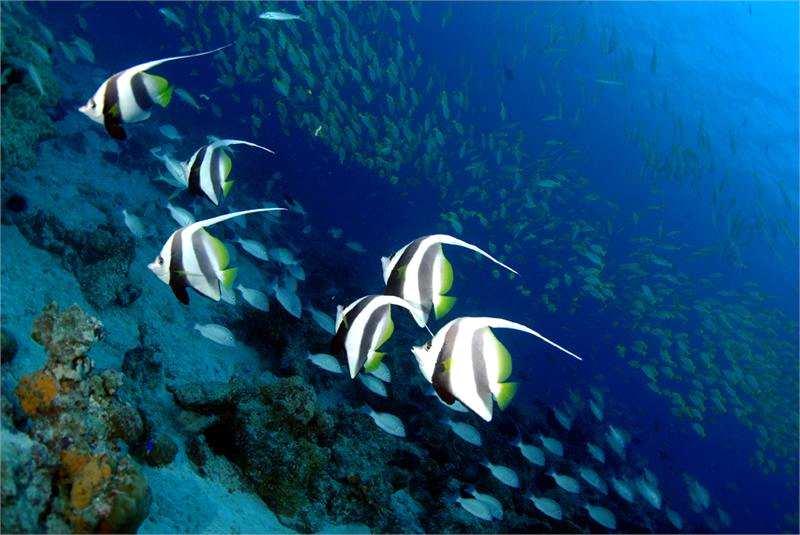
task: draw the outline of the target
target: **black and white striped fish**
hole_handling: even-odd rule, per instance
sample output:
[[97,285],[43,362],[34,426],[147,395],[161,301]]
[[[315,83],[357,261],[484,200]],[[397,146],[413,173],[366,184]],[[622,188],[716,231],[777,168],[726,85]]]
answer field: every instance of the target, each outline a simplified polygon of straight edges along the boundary
[[451,264],[445,257],[442,250],[442,244],[457,245],[479,253],[502,267],[516,274],[517,272],[476,246],[446,234],[440,234],[420,237],[403,247],[390,258],[381,258],[383,275],[386,286],[384,293],[403,298],[418,309],[414,316],[420,328],[427,324],[432,309],[437,319],[447,314],[455,303],[455,297],[445,295],[452,285],[453,279],[453,272]]
[[169,285],[180,302],[188,305],[189,299],[187,287],[191,287],[199,293],[216,301],[220,301],[222,287],[231,288],[236,276],[237,269],[229,267],[229,254],[223,242],[208,233],[204,228],[226,220],[253,213],[286,210],[282,208],[261,208],[230,213],[190,224],[175,231],[164,244],[160,253],[148,267],[160,280]]
[[102,83],[95,93],[79,111],[95,122],[104,125],[107,131],[113,138],[123,140],[127,137],[122,125],[145,120],[150,116],[153,103],[166,108],[171,100],[173,89],[163,77],[149,74],[145,71],[167,62],[211,54],[230,46],[230,44],[213,50],[189,55],[184,55],[160,59],[140,64],[124,70],[112,76]]
[[523,325],[500,318],[482,317],[461,317],[451,321],[441,328],[425,346],[412,347],[412,351],[425,378],[430,382],[442,401],[449,405],[458,400],[486,421],[491,421],[493,408],[492,397],[496,399],[501,410],[506,408],[516,392],[517,383],[506,382],[511,373],[512,363],[508,351],[492,332],[491,328],[513,329],[531,334],[579,360],[578,356]]
[[369,371],[376,370],[385,354],[376,351],[392,336],[394,326],[391,316],[391,305],[396,305],[415,313],[414,307],[402,299],[395,296],[383,295],[371,295],[360,298],[345,308],[338,306],[335,324],[335,334],[331,344],[331,353],[336,356],[344,356],[347,360],[351,378],[355,377],[363,366]]
[[207,197],[213,203],[218,206],[223,198],[227,196],[234,182],[228,179],[232,166],[231,160],[225,149],[229,146],[240,144],[258,148],[271,154],[275,152],[263,146],[246,141],[233,139],[220,139],[200,148],[182,165],[184,174],[184,185],[191,193]]

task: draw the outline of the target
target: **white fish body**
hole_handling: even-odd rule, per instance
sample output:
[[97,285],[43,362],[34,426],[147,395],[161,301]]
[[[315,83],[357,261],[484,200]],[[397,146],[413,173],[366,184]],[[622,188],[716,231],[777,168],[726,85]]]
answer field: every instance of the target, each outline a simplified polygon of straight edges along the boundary
[[556,439],[542,435],[539,435],[540,440],[544,448],[552,454],[563,458],[563,447],[560,441]]
[[579,482],[572,477],[557,473],[551,469],[548,473],[554,480],[559,487],[568,492],[573,493],[580,493],[580,486]]
[[474,489],[470,489],[470,494],[476,499],[483,503],[490,511],[492,518],[497,519],[503,519],[503,508],[501,502],[493,496],[485,493],[481,493]]
[[139,218],[135,215],[130,213],[126,210],[122,211],[125,223],[128,228],[135,238],[140,239],[144,237],[146,233],[144,226]]
[[266,11],[260,15],[259,14],[259,18],[264,20],[281,21],[302,20],[302,18],[298,15],[277,11]]
[[404,438],[406,435],[404,426],[401,420],[396,416],[389,413],[385,413],[377,412],[365,405],[365,412],[371,417],[374,422],[380,429],[389,434],[397,437]]
[[195,218],[190,212],[183,208],[167,203],[167,209],[169,210],[170,214],[179,226],[184,227],[188,226],[195,223]]
[[261,243],[255,240],[238,238],[235,241],[249,254],[254,257],[263,261],[267,261],[269,259],[266,247]]
[[534,495],[530,495],[529,497],[539,511],[552,518],[558,520],[563,520],[562,511],[560,505],[552,499],[544,497],[538,497]]
[[380,380],[385,383],[391,383],[391,373],[388,367],[382,360],[375,369],[368,372],[370,374],[374,376]]
[[610,530],[615,530],[617,526],[615,517],[611,511],[603,507],[586,504],[585,507],[591,518],[600,525]]
[[482,520],[490,521],[494,518],[488,506],[483,502],[475,498],[468,498],[458,497],[456,501],[462,508],[472,515]]
[[466,423],[453,421],[448,419],[444,421],[457,436],[466,442],[475,446],[482,446],[482,441],[481,436],[476,428]]
[[359,374],[359,379],[363,386],[375,394],[382,397],[388,397],[388,392],[383,382],[377,378],[369,374]]
[[222,325],[212,323],[204,325],[195,324],[194,329],[200,332],[202,336],[218,344],[230,347],[235,347],[236,345],[235,339],[231,331]]
[[343,370],[338,360],[332,355],[322,353],[318,354],[309,354],[307,358],[313,365],[331,373],[340,374],[344,371]]
[[516,444],[524,458],[529,462],[537,466],[545,466],[545,459],[544,452],[539,448],[533,445],[524,443],[519,439]]
[[305,308],[310,314],[314,322],[324,331],[330,334],[335,334],[334,319],[330,316],[310,305]]
[[493,477],[505,485],[514,488],[519,488],[519,479],[515,471],[508,467],[501,465],[497,465],[487,461],[483,463],[490,471]]
[[269,312],[269,297],[264,293],[255,289],[244,287],[241,283],[235,288],[239,291],[245,301],[252,307],[265,312]]

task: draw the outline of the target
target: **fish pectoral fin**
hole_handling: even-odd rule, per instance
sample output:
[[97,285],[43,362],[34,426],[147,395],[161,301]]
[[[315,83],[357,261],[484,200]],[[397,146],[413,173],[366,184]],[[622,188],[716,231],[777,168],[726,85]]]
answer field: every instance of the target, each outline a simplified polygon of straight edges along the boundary
[[518,383],[514,382],[509,382],[507,383],[497,383],[497,390],[495,394],[495,398],[500,409],[504,411],[516,394],[518,387]]
[[382,360],[386,355],[386,353],[379,352],[375,351],[366,361],[364,365],[364,370],[368,372],[373,372],[377,370]]
[[457,300],[457,297],[442,295],[440,295],[435,298],[434,309],[435,316],[437,320],[441,318],[451,311]]
[[182,304],[187,305],[189,304],[189,297],[188,292],[186,286],[176,281],[170,281],[170,287],[176,297]]
[[224,288],[228,289],[232,288],[234,282],[236,278],[238,272],[238,268],[228,268],[217,273],[219,279],[221,284]]

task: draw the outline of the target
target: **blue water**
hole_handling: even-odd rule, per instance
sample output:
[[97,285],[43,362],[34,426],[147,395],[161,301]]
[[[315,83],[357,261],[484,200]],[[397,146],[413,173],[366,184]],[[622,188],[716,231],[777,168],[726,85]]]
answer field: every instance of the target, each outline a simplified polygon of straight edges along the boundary
[[[177,100],[128,131],[130,140],[120,145],[121,169],[153,175],[159,164],[147,153],[158,137],[141,133],[168,122],[185,134],[176,155],[190,154],[208,135],[253,140],[276,150],[270,161],[237,148],[234,169],[238,178],[230,200],[238,211],[290,196],[302,204],[308,218],[288,217],[278,235],[307,258],[322,257],[323,268],[304,262],[307,279],[300,297],[333,314],[334,306],[383,289],[379,259],[419,236],[446,231],[485,248],[496,244],[498,255],[522,274],[520,278],[491,277],[494,266],[457,249],[445,249],[458,274],[452,293],[460,298],[447,320],[463,315],[498,316],[522,322],[584,357],[580,363],[525,335],[502,331],[498,334],[511,352],[520,390],[512,404],[520,414],[568,404],[571,392],[588,401],[591,386],[604,391],[605,421],[599,425],[583,413],[579,438],[602,435],[610,422],[633,437],[625,463],[638,474],[646,467],[657,475],[664,502],[682,515],[690,531],[772,532],[797,530],[798,270],[798,7],[796,3],[582,3],[420,4],[421,20],[416,22],[405,4],[392,4],[401,21],[386,15],[386,6],[341,3],[355,32],[366,37],[386,60],[398,35],[408,57],[420,56],[423,64],[416,79],[400,81],[424,94],[411,126],[419,128],[426,113],[437,117],[441,92],[466,92],[470,102],[458,119],[478,139],[504,131],[525,155],[521,184],[514,186],[484,142],[472,154],[491,163],[486,177],[471,178],[458,154],[462,141],[438,114],[448,133],[442,157],[454,178],[444,187],[439,174],[426,176],[413,159],[399,173],[399,186],[348,157],[341,163],[334,147],[290,119],[281,123],[276,104],[318,110],[317,93],[302,104],[277,96],[270,71],[260,80],[220,85],[219,63],[204,57],[163,67],[170,81],[194,94],[208,93],[223,116],[194,112]],[[77,5],[63,3],[28,6],[31,12],[50,27],[59,40],[79,35],[92,44],[95,64],[54,61],[56,77],[69,85],[58,105],[60,116],[74,114],[106,76],[142,61],[178,54],[197,31],[204,50],[242,39],[262,25],[272,31],[286,24],[297,25],[299,45],[311,54],[311,23],[331,39],[325,15],[308,22],[252,21],[239,32],[221,29],[217,19],[231,4],[196,5],[143,3]],[[694,359],[703,349],[717,354],[716,370],[729,369],[734,362],[763,383],[757,394],[740,384],[732,386],[753,416],[708,411],[702,421],[705,438],[670,410],[669,396],[653,392],[643,371],[629,364],[633,343],[644,339],[651,348],[647,358],[659,358],[654,328],[667,329],[666,340],[686,332]],[[587,235],[606,250],[601,280],[611,282],[614,294],[606,302],[593,298],[577,279],[576,266],[593,267],[573,246],[576,224],[588,225]],[[532,242],[512,228],[528,216],[520,209],[527,189],[550,205]],[[726,330],[708,328],[718,316],[745,321],[741,342],[753,353],[722,358]],[[688,397],[697,378],[707,390],[723,387],[718,376],[699,372],[664,382],[664,388]],[[390,112],[376,101],[367,106],[351,84],[340,99],[388,122],[401,122],[405,111]],[[712,507],[702,514],[692,513],[683,477],[686,472],[708,488]],[[440,217],[463,206],[487,216],[488,226],[464,220],[460,233]],[[675,147],[695,153],[698,169],[667,173]],[[328,229],[337,227],[368,250],[363,256],[333,242]],[[752,426],[772,428],[784,451],[758,444]],[[398,310],[396,338],[425,339]],[[131,267],[167,301],[171,292],[138,264]],[[555,193],[534,187],[535,182],[562,173],[567,177]],[[186,23],[184,31],[165,23],[158,8],[175,9]],[[640,314],[642,283],[658,290],[659,299]],[[164,213],[161,234],[145,247],[155,255],[172,221]],[[773,474],[753,458],[759,448],[779,467]],[[667,269],[641,260],[650,251],[670,262]],[[254,140],[250,116],[258,112],[266,125]],[[719,508],[731,516],[730,526],[707,520]],[[394,340],[389,349],[393,359],[413,358]],[[644,273],[634,280],[623,264],[639,261]],[[505,421],[503,415],[479,428],[487,436]],[[700,301],[713,302],[710,320],[693,307]],[[655,525],[635,524],[638,529],[670,530],[662,517]],[[203,218],[224,212],[201,200]],[[557,310],[549,312],[540,297],[547,292],[557,303]],[[373,154],[376,141],[362,135],[363,153]],[[264,184],[276,171],[282,175],[268,195]],[[105,137],[101,125],[84,120],[83,127]],[[659,308],[684,316],[656,319]],[[553,277],[562,279],[557,291],[544,290]],[[285,3],[273,9],[298,12],[298,4]],[[255,97],[265,101],[264,113],[252,109]],[[19,291],[4,277],[4,294]],[[376,23],[364,15],[369,8],[380,14]],[[615,354],[619,345],[628,347],[627,359]],[[559,161],[561,146],[576,151]],[[13,262],[13,251],[5,250],[2,263]],[[584,519],[576,520],[581,529],[596,529]],[[570,273],[575,283],[565,287],[563,273]],[[486,195],[465,197],[472,186]],[[191,306],[180,313],[193,324]],[[430,75],[436,90],[423,92]],[[236,57],[232,47],[224,53],[232,64]],[[561,109],[559,120],[542,120]],[[506,206],[507,216],[491,215]],[[432,322],[433,332],[446,321]],[[192,306],[203,298],[193,293]]]

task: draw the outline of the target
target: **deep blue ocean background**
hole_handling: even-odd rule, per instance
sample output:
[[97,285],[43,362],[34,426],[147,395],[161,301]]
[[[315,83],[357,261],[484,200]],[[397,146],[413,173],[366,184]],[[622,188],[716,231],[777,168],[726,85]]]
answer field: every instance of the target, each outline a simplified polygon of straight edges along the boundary
[[[522,274],[520,279],[491,278],[492,266],[456,249],[446,251],[458,274],[453,292],[460,299],[451,315],[492,315],[523,322],[584,357],[579,363],[524,335],[500,333],[514,358],[514,374],[522,384],[513,405],[522,412],[540,402],[552,407],[566,404],[573,390],[587,399],[591,386],[604,390],[606,418],[630,433],[638,467],[654,471],[665,501],[701,530],[760,532],[797,530],[798,507],[797,436],[798,306],[798,4],[789,2],[671,3],[443,3],[419,3],[421,20],[416,22],[402,3],[391,5],[403,14],[400,23],[384,16],[373,29],[353,16],[353,24],[362,34],[413,37],[425,71],[436,72],[435,84],[469,94],[469,107],[460,120],[478,135],[502,130],[521,134],[528,165],[547,152],[550,139],[580,151],[565,164],[552,163],[554,173],[569,168],[573,193],[549,205],[560,225],[549,234],[554,244],[521,243],[502,258]],[[176,102],[130,130],[130,149],[119,165],[151,175],[159,165],[136,139],[140,132],[168,122],[185,135],[177,154],[188,154],[210,135],[251,140],[275,149],[277,157],[268,159],[237,149],[234,168],[238,178],[231,201],[240,210],[271,200],[281,205],[287,195],[304,205],[308,220],[288,217],[279,235],[300,248],[338,253],[337,270],[316,271],[314,263],[303,262],[309,280],[300,296],[333,315],[336,305],[382,288],[379,259],[419,236],[446,231],[482,247],[516,242],[509,226],[517,219],[514,199],[500,193],[509,182],[492,171],[478,181],[468,176],[456,155],[461,140],[447,138],[454,181],[441,190],[430,176],[402,176],[397,186],[349,158],[345,161],[305,127],[279,123],[271,77],[221,86],[214,62],[201,58],[162,67],[169,80],[197,95],[207,92],[223,114],[196,113]],[[559,288],[559,311],[547,312],[538,295],[559,269],[541,264],[544,256],[562,267],[585,260],[570,251],[570,223],[580,217],[603,229],[613,221],[614,232],[602,238],[610,271],[635,257],[638,249],[656,250],[673,265],[663,273],[683,274],[682,283],[664,291],[662,305],[716,299],[732,307],[753,290],[766,297],[752,312],[756,329],[784,345],[763,365],[782,370],[783,385],[763,385],[759,395],[781,397],[783,412],[768,415],[788,428],[778,470],[769,474],[752,458],[757,446],[755,433],[732,414],[707,414],[702,438],[686,420],[671,414],[669,400],[651,390],[644,373],[616,355],[616,346],[632,346],[643,320],[631,318],[634,296],[620,289],[626,276],[614,276],[619,292],[605,302],[589,298],[577,286]],[[68,94],[83,95],[78,101],[59,101],[59,115],[72,115],[101,82],[96,70],[109,74],[139,62],[176,54],[186,46],[185,36],[217,22],[191,20],[192,9],[185,8],[186,30],[165,24],[157,9],[185,5],[157,3],[39,3],[27,7],[61,39],[78,33],[94,47],[95,64],[60,65]],[[455,209],[467,188],[476,185],[487,194],[482,202],[468,201],[470,208],[487,215],[508,203],[509,217],[493,219],[489,228],[465,221],[460,235],[442,221],[441,214]],[[708,524],[689,510],[684,472],[703,482],[714,504],[732,517],[731,525]],[[693,149],[701,163],[697,174],[657,175],[658,164],[646,166],[644,143],[665,162],[674,143]],[[331,244],[329,227],[338,227],[368,250],[364,256]],[[255,140],[250,125],[253,97],[265,100],[264,126]],[[401,337],[424,341],[412,322],[397,312],[394,319]],[[166,300],[173,300],[169,290],[137,264],[131,267]],[[665,322],[679,332],[705,331],[699,319]],[[203,45],[219,46],[231,40],[212,31],[203,36]],[[3,277],[4,308],[18,289]],[[393,340],[391,359],[413,358]],[[262,185],[277,171],[282,177],[268,194]],[[207,7],[202,17],[233,7],[223,3]],[[429,95],[420,107],[438,110],[439,99]],[[689,379],[673,388],[687,396],[694,388]],[[654,268],[643,280],[653,288],[660,284]],[[542,121],[561,106],[565,120]],[[757,355],[763,341],[752,335],[748,343]],[[3,247],[3,265],[14,261],[14,251]],[[83,127],[104,135],[101,126],[84,120]],[[296,3],[283,3],[275,9],[297,11]],[[519,283],[532,290],[532,297],[520,294]],[[759,406],[761,400],[744,398],[742,404]],[[86,30],[77,27],[77,14],[86,20]],[[489,436],[496,421],[479,428]],[[81,207],[74,206],[71,218],[79,220]],[[662,244],[680,246],[673,252],[659,248]],[[148,246],[148,258],[157,252],[155,242]],[[341,5],[353,14],[360,4]],[[427,74],[414,80],[422,90]],[[114,177],[97,177],[110,185]]]

